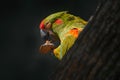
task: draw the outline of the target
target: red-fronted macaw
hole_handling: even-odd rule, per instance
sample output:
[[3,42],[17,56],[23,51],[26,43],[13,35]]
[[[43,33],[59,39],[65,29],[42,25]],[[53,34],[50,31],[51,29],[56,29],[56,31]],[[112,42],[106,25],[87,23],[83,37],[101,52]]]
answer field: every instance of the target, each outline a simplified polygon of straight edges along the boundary
[[75,16],[71,14],[66,11],[61,11],[63,12],[58,12],[50,15],[41,21],[40,25],[39,29],[40,27],[40,30],[41,36],[45,38],[45,40],[49,40],[50,36],[52,36],[51,39],[53,40],[57,40],[58,37],[60,41],[60,45],[57,48],[53,49],[53,54],[60,60],[62,59],[65,54],[73,45],[75,41],[78,37],[78,36],[80,33],[84,28],[87,23],[86,21],[81,18],[77,16]]

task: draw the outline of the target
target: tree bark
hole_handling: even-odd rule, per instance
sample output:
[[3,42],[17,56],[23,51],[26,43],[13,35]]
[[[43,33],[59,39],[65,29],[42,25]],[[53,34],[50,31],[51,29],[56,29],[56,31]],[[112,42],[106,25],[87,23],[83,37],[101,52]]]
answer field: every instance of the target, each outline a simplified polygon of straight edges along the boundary
[[68,52],[60,63],[57,68],[52,74],[50,77],[50,80],[120,80],[120,0],[101,0],[101,2],[98,6],[93,16],[89,21],[89,22],[85,28],[79,36],[74,45]]

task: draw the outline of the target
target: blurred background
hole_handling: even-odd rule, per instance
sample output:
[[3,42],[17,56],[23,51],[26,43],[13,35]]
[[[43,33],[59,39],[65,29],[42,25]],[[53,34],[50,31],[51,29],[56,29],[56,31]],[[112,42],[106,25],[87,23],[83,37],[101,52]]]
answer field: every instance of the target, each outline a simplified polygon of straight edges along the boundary
[[39,27],[40,21],[46,17],[47,16],[55,12],[62,11],[68,11],[73,14],[77,16],[79,16],[84,19],[87,20],[89,19],[91,15],[93,15],[97,5],[98,5],[98,0],[14,0],[16,1],[12,0],[7,1],[5,0],[1,2],[0,3],[0,43],[1,48],[0,53],[0,80],[48,80],[48,76],[52,73],[60,62],[60,61],[55,58],[54,55],[49,54],[45,55],[40,54],[38,51],[40,45],[42,44],[39,31]]

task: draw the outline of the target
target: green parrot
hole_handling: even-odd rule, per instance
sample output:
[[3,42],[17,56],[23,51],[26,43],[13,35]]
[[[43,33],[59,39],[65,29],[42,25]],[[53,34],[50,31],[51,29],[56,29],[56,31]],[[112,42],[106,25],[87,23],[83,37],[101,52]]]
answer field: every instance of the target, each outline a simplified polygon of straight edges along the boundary
[[53,48],[53,53],[60,61],[67,52],[73,45],[81,31],[83,30],[87,23],[87,21],[86,21],[81,18],[77,16],[71,15],[73,14],[68,13],[68,11],[60,11],[62,12],[57,12],[50,15],[44,19],[40,22],[40,27],[39,25],[41,35],[45,40],[49,40],[50,37],[52,41],[56,41],[59,40],[60,42],[59,46],[54,49]]

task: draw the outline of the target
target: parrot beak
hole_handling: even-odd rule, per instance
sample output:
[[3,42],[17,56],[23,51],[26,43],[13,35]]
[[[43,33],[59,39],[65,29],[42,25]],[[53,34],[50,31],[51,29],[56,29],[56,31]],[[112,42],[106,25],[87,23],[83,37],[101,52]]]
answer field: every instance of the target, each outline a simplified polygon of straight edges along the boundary
[[58,36],[55,35],[57,34],[54,34],[51,30],[45,31],[47,30],[43,30],[41,29],[40,31],[41,37],[44,41],[48,41],[46,40],[54,42],[55,41],[59,40]]
[[41,37],[44,37],[46,34],[42,29],[40,31]]
[[41,38],[43,38],[43,40],[46,40],[44,41],[49,40],[49,33],[43,30],[40,30]]

